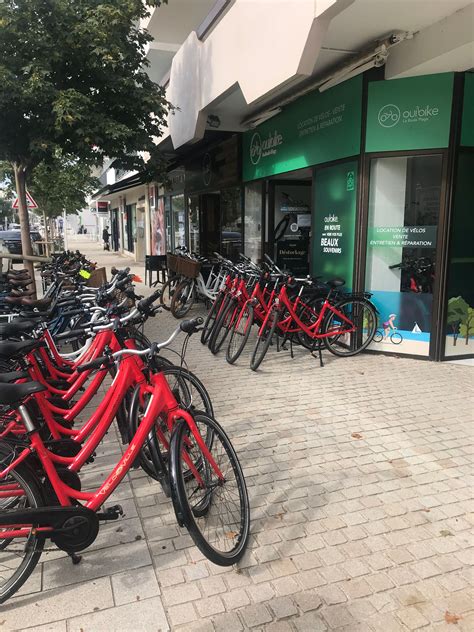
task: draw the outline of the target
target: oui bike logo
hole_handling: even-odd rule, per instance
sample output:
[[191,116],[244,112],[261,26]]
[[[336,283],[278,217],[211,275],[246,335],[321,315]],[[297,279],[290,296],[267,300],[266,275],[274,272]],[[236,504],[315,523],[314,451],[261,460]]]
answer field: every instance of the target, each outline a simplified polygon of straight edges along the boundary
[[268,156],[277,153],[277,147],[283,143],[283,136],[275,130],[274,132],[270,132],[268,136],[262,140],[261,136],[259,132],[255,132],[252,137],[250,145],[250,160],[253,165],[257,165],[260,161],[262,157]]
[[392,104],[387,104],[380,109],[378,113],[378,121],[381,126],[387,128],[394,127],[400,121],[401,115],[400,109],[396,105]]
[[415,107],[401,111],[397,105],[393,104],[386,104],[378,111],[378,121],[381,126],[385,128],[390,128],[395,126],[401,121],[404,123],[425,123],[439,115],[439,108],[428,104],[424,105],[416,105]]

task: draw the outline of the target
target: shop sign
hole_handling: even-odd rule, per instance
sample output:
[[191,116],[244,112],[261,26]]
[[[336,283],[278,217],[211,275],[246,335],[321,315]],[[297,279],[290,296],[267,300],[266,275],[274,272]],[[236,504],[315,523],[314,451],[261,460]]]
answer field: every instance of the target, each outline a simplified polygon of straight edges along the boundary
[[[336,277],[343,278],[346,282],[346,286],[352,287],[356,212],[357,200],[355,186],[357,171],[357,164],[355,160],[318,170],[315,176],[315,192],[314,215],[312,237],[313,242],[312,271],[313,275],[321,275],[326,280]],[[348,187],[348,176],[351,172],[354,188]]]
[[463,105],[462,129],[461,136],[461,145],[466,146],[474,147],[474,73],[470,72],[465,74],[464,98]]
[[217,190],[237,185],[239,181],[239,163],[238,140],[237,135],[207,150],[194,158],[190,162],[185,165],[186,177],[186,191],[191,193],[206,190]]
[[439,74],[369,83],[367,121],[366,152],[439,148],[448,147],[453,91],[453,73]]
[[304,238],[300,238],[298,239],[286,239],[282,240],[277,243],[277,264],[280,268],[288,270],[296,276],[303,276],[308,274],[308,240]]
[[437,226],[398,226],[390,227],[381,226],[377,227],[370,227],[368,233],[368,247],[426,248],[436,248],[436,244]]
[[243,135],[243,179],[246,181],[286,172],[354,155],[360,153],[361,98],[362,92],[362,77],[358,76],[322,93],[316,91],[301,98],[286,108],[282,113]]
[[166,188],[167,192],[179,193],[184,192],[185,184],[185,170],[181,167],[171,171],[167,174],[168,184]]

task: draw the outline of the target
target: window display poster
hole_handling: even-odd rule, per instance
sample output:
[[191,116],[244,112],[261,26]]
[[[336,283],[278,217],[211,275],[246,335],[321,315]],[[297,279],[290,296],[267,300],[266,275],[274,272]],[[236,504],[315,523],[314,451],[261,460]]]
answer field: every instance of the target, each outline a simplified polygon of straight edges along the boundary
[[356,212],[357,200],[357,161],[351,161],[321,169],[316,172],[314,188],[315,195],[312,242],[312,274],[320,276],[325,280],[337,277],[345,280],[347,289],[352,287]]
[[156,207],[152,212],[151,217],[152,221],[151,234],[151,250],[153,255],[166,255],[165,219],[164,198],[159,196]]
[[371,348],[378,351],[425,356],[429,355],[433,300],[433,287],[435,279],[438,218],[439,213],[442,158],[438,155],[426,156],[396,156],[372,159],[371,164],[369,190],[369,223],[367,236],[366,286],[379,313],[377,331]]

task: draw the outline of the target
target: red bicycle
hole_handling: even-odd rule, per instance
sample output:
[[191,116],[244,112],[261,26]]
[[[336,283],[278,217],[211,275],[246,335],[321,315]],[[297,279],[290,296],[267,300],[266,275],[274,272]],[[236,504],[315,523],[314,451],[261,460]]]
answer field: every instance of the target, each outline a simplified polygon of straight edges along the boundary
[[[138,396],[144,408],[144,413],[126,451],[96,492],[84,492],[65,481],[56,468],[58,457],[50,451],[41,436],[41,429],[32,417],[27,398],[41,394],[47,387],[37,381],[0,386],[0,404],[10,407],[18,412],[25,431],[21,442],[7,438],[0,444],[0,549],[2,568],[0,579],[0,603],[16,592],[35,568],[47,538],[67,553],[75,553],[88,547],[96,538],[101,520],[115,520],[122,514],[121,506],[114,506],[101,513],[100,509],[127,473],[150,436],[156,437],[169,452],[169,476],[172,500],[178,523],[187,529],[201,552],[216,564],[229,565],[236,563],[243,556],[248,541],[250,520],[248,496],[242,471],[234,450],[226,434],[217,422],[205,413],[183,409],[177,400],[165,377],[154,371],[154,359],[159,350],[169,344],[182,330],[189,335],[198,330],[201,319],[182,322],[169,339],[146,350],[124,349],[84,365],[84,370],[100,367],[107,368],[121,359],[120,368],[114,380],[114,390],[122,395],[132,382],[139,386]],[[100,422],[101,431],[114,413],[119,401],[108,401],[106,420]],[[87,451],[84,446],[76,463],[83,462]],[[170,442],[163,431],[163,419]],[[40,475],[48,483],[42,485]]]
[[[302,296],[304,288],[313,286],[314,280],[297,280],[284,274],[286,278],[277,296],[271,304],[259,329],[257,339],[250,363],[251,370],[256,371],[264,359],[275,333],[283,337],[283,344],[297,335],[299,342],[311,350],[318,350],[322,366],[321,343],[332,353],[338,356],[353,356],[365,350],[375,335],[377,324],[376,307],[370,302],[368,294],[337,294],[337,301],[332,300],[332,294],[346,283],[341,279],[335,279],[327,282],[328,291],[324,301],[320,296],[320,288],[318,286],[314,301],[303,301]],[[299,285],[299,291],[293,299],[288,295],[288,289],[291,285],[294,289]]]

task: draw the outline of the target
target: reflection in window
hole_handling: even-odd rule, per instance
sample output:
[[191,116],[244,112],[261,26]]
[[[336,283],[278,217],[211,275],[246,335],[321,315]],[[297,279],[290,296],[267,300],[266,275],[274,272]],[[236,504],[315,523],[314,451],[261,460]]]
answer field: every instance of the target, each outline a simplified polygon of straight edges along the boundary
[[199,219],[199,196],[192,196],[188,198],[188,212],[189,230],[189,234],[190,250],[199,254],[200,250],[199,237],[200,226]]
[[241,193],[240,187],[221,191],[221,209],[222,223],[221,254],[226,257],[232,260],[237,260],[242,248],[242,216]]
[[261,258],[261,240],[262,204],[262,182],[257,182],[246,185],[245,190],[245,209],[244,250],[244,254],[256,262]]
[[174,239],[174,247],[182,246],[186,246],[186,226],[184,202],[184,194],[172,196],[172,209],[173,217]]

